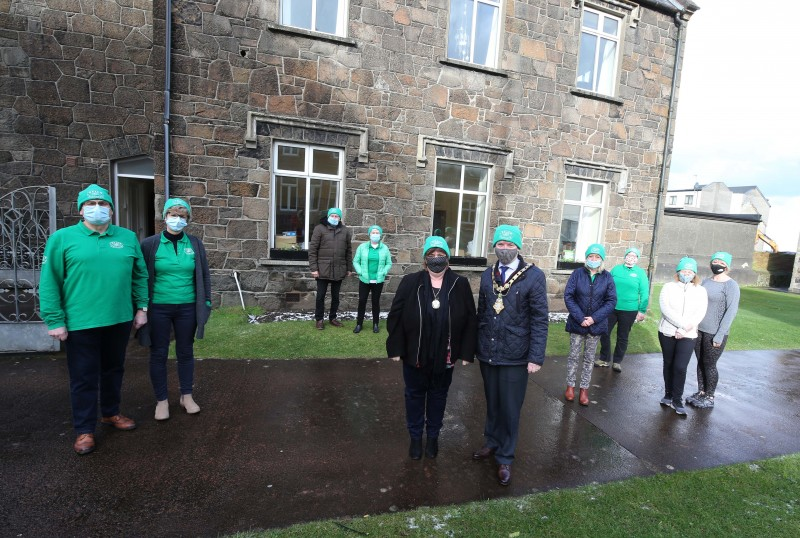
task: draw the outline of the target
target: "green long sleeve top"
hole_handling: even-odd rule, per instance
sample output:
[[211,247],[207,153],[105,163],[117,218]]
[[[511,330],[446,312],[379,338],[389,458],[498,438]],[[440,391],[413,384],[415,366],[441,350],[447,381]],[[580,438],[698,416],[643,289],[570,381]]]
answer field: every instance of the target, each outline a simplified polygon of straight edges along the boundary
[[622,311],[637,311],[642,313],[646,313],[649,301],[649,282],[645,271],[638,266],[628,267],[623,264],[620,264],[612,268],[610,272],[615,283],[617,294],[617,303],[615,309]]
[[136,233],[111,224],[104,233],[93,232],[82,221],[72,226],[58,230],[47,240],[41,271],[39,287],[41,316],[49,330],[64,327],[69,331],[108,326],[133,320],[134,308],[145,308],[148,304],[147,271]]

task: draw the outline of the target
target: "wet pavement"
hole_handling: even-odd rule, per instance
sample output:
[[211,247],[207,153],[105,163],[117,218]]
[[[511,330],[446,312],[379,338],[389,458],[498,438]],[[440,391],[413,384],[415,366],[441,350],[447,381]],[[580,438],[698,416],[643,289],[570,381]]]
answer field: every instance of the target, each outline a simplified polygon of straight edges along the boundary
[[[685,419],[657,404],[662,394],[660,354],[627,357],[622,374],[595,368],[590,393],[592,404],[587,408],[563,400],[566,358],[552,358],[530,379],[511,486],[498,486],[493,462],[472,462],[469,454],[482,444],[484,402],[479,367],[458,365],[450,393],[438,459],[408,460],[400,364],[384,360],[205,360],[197,362],[195,399],[204,410],[193,417],[179,409],[174,361],[170,365],[172,419],[157,424],[145,357],[129,355],[121,410],[138,421],[139,427],[130,433],[98,428],[98,450],[81,458],[72,452],[67,370],[64,356],[0,357],[0,536],[87,535],[210,536],[326,518],[353,516],[511,496],[677,470],[704,468],[800,452],[800,351],[726,352],[721,360],[716,409],[690,411]],[[693,360],[685,394],[696,391]]]

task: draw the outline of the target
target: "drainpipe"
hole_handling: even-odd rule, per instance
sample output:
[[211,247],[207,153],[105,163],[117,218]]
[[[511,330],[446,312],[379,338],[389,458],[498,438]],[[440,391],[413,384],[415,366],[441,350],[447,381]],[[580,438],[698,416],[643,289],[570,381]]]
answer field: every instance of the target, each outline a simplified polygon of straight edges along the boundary
[[164,192],[165,200],[169,199],[170,195],[170,191],[169,187],[170,181],[170,109],[171,77],[171,35],[172,17],[171,0],[166,0],[165,27],[165,71],[164,94],[164,110],[163,119],[164,141]]
[[675,23],[678,28],[677,41],[675,55],[674,71],[668,108],[668,114],[666,126],[665,143],[663,153],[663,159],[659,183],[656,211],[654,221],[653,238],[651,246],[650,260],[648,266],[648,274],[651,290],[652,291],[653,282],[655,273],[656,251],[656,246],[658,234],[661,222],[661,215],[664,210],[664,195],[671,151],[671,133],[678,76],[678,70],[680,59],[682,44],[684,22],[681,18],[682,10],[674,14]]

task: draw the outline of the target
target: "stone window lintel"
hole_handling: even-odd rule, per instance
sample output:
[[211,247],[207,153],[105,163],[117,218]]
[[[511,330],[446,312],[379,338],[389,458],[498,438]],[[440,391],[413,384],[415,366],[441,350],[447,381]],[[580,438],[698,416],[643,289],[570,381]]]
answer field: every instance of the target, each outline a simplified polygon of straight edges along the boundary
[[504,155],[506,158],[504,179],[513,179],[515,171],[513,166],[514,156],[513,150],[505,147],[481,143],[450,139],[422,134],[418,134],[417,161],[417,167],[423,168],[426,167],[428,160],[426,154],[428,144],[452,148],[467,150],[475,150],[497,155]]
[[359,137],[358,162],[367,164],[369,155],[368,148],[368,128],[366,127],[312,119],[304,119],[293,117],[275,115],[257,112],[249,111],[247,115],[247,125],[245,137],[245,147],[252,149],[257,148],[257,124],[261,122],[293,127],[351,135]]

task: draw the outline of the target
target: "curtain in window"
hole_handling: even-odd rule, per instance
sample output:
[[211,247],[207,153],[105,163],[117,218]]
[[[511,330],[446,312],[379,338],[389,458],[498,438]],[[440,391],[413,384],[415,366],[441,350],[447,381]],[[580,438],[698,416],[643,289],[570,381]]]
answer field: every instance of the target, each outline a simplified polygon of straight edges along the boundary
[[470,61],[470,53],[472,46],[472,24],[474,5],[473,0],[451,0],[450,11],[448,43],[448,58],[466,61]]
[[599,63],[596,92],[608,95],[612,95],[614,91],[614,80],[616,68],[616,53],[617,45],[615,42],[605,39],[600,39],[600,46],[601,48],[598,61]]

